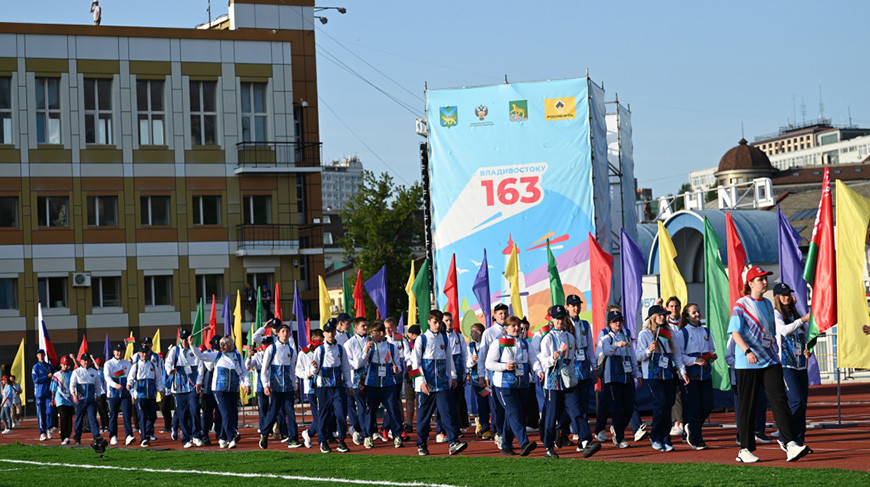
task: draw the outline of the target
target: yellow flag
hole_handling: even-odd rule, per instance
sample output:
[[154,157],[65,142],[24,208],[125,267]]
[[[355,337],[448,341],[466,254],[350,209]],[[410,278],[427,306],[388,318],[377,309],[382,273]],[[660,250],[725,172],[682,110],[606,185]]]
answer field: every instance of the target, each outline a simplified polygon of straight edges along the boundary
[[158,354],[162,352],[160,344],[160,332],[159,328],[158,328],[155,333],[152,342],[152,350],[154,353],[158,353]]
[[331,314],[330,307],[331,301],[327,287],[322,276],[319,276],[319,307],[321,327],[331,318]]
[[20,398],[21,400],[21,404],[26,404],[26,399],[25,395],[26,389],[26,382],[27,374],[26,376],[24,349],[25,341],[23,337],[10,370],[10,374],[15,376],[17,382],[21,388]]
[[[135,341],[128,341],[126,348],[124,359],[128,361],[133,357],[134,351],[134,345]],[[133,333],[132,331],[130,334],[130,338],[132,339],[134,338]]]
[[407,324],[412,325],[417,323],[417,309],[416,296],[412,290],[413,285],[416,278],[415,273],[415,261],[411,259],[411,266],[409,278],[405,289],[409,299],[408,319]]
[[234,320],[233,328],[232,333],[232,337],[234,341],[237,348],[241,348],[242,344],[242,305],[240,295],[240,291],[237,290],[237,298],[236,303],[233,314]]
[[863,327],[870,324],[868,316],[868,307],[863,280],[863,272],[866,267],[865,250],[867,230],[870,219],[870,201],[837,179],[836,184],[836,225],[835,229],[837,286],[837,356],[839,367],[850,368],[870,368],[870,349],[867,345],[867,337],[863,332]]
[[669,297],[674,296],[680,299],[683,305],[687,304],[687,288],[684,280],[675,262],[677,255],[676,250],[669,234],[661,221],[658,221],[658,247],[660,278],[660,288],[661,298],[666,301]]
[[518,253],[517,246],[514,244],[505,271],[505,278],[510,281],[511,291],[511,302],[513,309],[513,314],[521,319],[524,318],[519,286],[519,272]]

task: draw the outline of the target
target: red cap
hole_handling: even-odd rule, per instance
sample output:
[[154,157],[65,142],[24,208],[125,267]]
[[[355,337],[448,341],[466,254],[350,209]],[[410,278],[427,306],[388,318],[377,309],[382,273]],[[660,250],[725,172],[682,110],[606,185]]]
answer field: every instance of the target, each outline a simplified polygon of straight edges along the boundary
[[72,361],[68,355],[65,355],[61,357],[60,362],[61,365],[73,365],[72,362]]
[[768,276],[773,274],[772,272],[766,271],[759,266],[754,266],[747,271],[746,276],[746,281],[748,282],[758,277],[764,276]]

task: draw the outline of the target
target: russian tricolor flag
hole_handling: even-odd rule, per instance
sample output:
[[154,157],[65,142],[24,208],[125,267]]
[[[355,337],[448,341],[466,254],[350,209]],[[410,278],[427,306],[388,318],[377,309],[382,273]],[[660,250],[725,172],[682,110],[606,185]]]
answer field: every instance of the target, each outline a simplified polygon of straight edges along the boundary
[[38,303],[38,320],[37,324],[39,348],[45,351],[45,355],[48,360],[54,367],[58,367],[58,359],[54,349],[43,318],[41,303]]

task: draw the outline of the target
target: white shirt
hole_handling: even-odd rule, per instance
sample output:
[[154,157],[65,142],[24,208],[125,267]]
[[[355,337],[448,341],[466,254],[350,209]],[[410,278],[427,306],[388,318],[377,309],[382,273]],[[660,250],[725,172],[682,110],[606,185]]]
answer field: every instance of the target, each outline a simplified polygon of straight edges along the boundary
[[485,364],[488,348],[491,343],[505,334],[503,325],[496,323],[485,330],[481,338],[480,347],[478,353],[479,360],[478,361],[478,372],[480,378],[486,378],[487,377]]
[[[339,348],[343,349],[337,341],[331,344],[326,341],[311,354],[311,361],[316,363],[309,369],[311,374],[318,374],[320,368],[328,368],[341,367],[345,387],[349,389],[353,387],[352,380],[352,374],[346,351],[339,352]],[[324,385],[321,376],[317,376],[317,386],[320,387]]]
[[162,365],[159,356],[155,353],[151,353],[150,359],[147,362],[142,360],[138,353],[134,356],[132,365],[129,371],[128,386],[133,385],[135,389],[135,383],[141,380],[150,379],[155,381],[157,391],[163,391],[165,388],[163,378],[163,374]]
[[[422,384],[426,382],[425,376],[422,369],[422,363],[424,359],[431,360],[445,360],[446,364],[446,372],[448,381],[456,379],[456,373],[452,357],[446,349],[442,348],[442,344],[448,341],[441,333],[435,334],[430,329],[416,339],[411,362],[411,369],[421,369],[421,375],[414,379],[415,390],[422,393]],[[424,334],[426,336],[427,345],[424,352],[422,342]]]
[[[179,367],[184,369],[185,374],[189,376],[198,372],[199,361],[192,349],[195,347],[191,345],[188,349],[184,349],[183,346],[174,346],[169,351],[165,358],[164,369],[168,375]],[[170,389],[173,394],[177,393],[174,379]]]
[[[250,382],[249,375],[241,362],[234,359],[235,351],[224,353],[217,351],[210,351],[202,352],[196,347],[190,347],[202,362],[209,363],[214,363],[215,366],[235,371],[239,375],[241,387],[250,387]],[[218,374],[212,375],[211,387],[214,392],[217,385]]]
[[286,344],[277,339],[273,344],[268,346],[263,354],[260,376],[260,380],[263,387],[271,387],[270,383],[271,379],[271,365],[290,366],[292,383],[296,381],[296,370],[297,354],[292,340],[288,340]]
[[131,364],[129,361],[123,359],[116,359],[114,357],[106,362],[103,368],[103,375],[108,389],[115,389],[115,385],[120,385],[115,379],[114,374],[119,370],[124,370],[125,375],[129,375]]
[[101,381],[99,372],[95,369],[91,367],[86,368],[82,367],[78,367],[73,372],[70,381],[70,391],[75,394],[77,393],[76,389],[78,385],[86,385],[91,384],[93,387],[93,397],[80,397],[79,400],[95,400],[100,393]]

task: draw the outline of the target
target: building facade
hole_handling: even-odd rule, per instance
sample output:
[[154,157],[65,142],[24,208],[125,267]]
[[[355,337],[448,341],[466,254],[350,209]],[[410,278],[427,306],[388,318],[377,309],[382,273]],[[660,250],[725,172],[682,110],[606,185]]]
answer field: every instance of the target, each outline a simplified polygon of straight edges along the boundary
[[174,338],[176,326],[190,324],[200,299],[209,306],[215,295],[219,318],[225,295],[230,294],[230,308],[247,285],[281,285],[288,310],[294,283],[298,281],[306,310],[316,309],[316,278],[323,273],[322,218],[313,0],[230,0],[229,28],[191,29],[0,23],[0,345],[0,354],[25,336],[29,358],[35,349],[37,302],[41,303],[47,326],[58,352],[73,352],[85,334],[91,343],[150,335],[163,326],[162,337]]
[[783,131],[777,135],[757,138],[751,145],[758,148],[768,156],[772,165],[777,169],[784,170],[799,167],[863,163],[870,155],[870,129],[834,127],[827,121],[806,127]]
[[358,156],[355,155],[332,161],[322,167],[322,184],[323,208],[328,210],[339,211],[343,209],[345,204],[356,194],[362,181],[363,166]]

